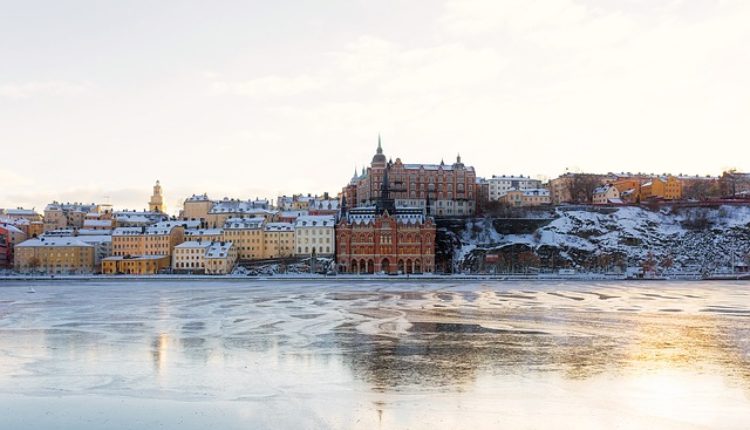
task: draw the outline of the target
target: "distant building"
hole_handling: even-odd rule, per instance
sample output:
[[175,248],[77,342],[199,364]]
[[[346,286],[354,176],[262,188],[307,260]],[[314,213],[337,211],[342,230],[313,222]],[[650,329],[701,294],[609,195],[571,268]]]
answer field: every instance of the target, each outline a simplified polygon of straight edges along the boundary
[[14,259],[14,247],[27,239],[27,234],[13,224],[2,222],[0,225],[0,268],[13,265]]
[[271,209],[267,200],[251,200],[245,201],[226,198],[220,201],[216,201],[208,212],[206,220],[208,228],[214,228],[223,226],[229,218],[262,218],[268,221],[275,221],[279,211]]
[[95,266],[95,247],[73,237],[54,238],[46,237],[27,240],[15,246],[14,255],[14,268],[21,272],[40,272],[50,274],[83,274],[92,273],[97,270]]
[[620,192],[617,187],[611,184],[606,184],[606,185],[599,187],[594,190],[593,197],[593,204],[598,205],[604,205],[614,203],[622,203]]
[[54,201],[46,206],[44,212],[44,232],[61,228],[70,227],[78,229],[83,228],[83,224],[87,214],[91,212],[99,212],[99,206],[93,203],[89,204],[77,203],[61,203]]
[[163,201],[162,189],[159,180],[157,180],[153,188],[153,193],[149,201],[149,211],[152,212],[162,213],[166,213],[166,208]]
[[542,188],[537,189],[515,190],[508,190],[500,197],[499,202],[516,207],[528,207],[545,205],[549,205],[551,202],[550,194],[549,190]]
[[740,197],[745,198],[750,198],[750,173],[739,172],[733,170],[729,171],[725,171],[719,179],[719,185],[721,196],[729,198],[736,198]]
[[640,192],[641,201],[652,199],[677,200],[682,199],[682,183],[675,177],[670,175],[665,177],[655,177],[651,180],[641,185]]
[[264,234],[263,241],[264,245],[263,256],[268,259],[292,257],[294,255],[295,239],[295,229],[293,223],[283,222],[276,222],[274,223],[266,223],[264,226]]
[[114,230],[112,234],[112,250],[113,256],[130,256],[153,255],[160,255],[171,257],[173,248],[184,241],[184,233],[186,225],[183,221],[164,221],[153,225],[138,227],[119,227]]
[[537,179],[531,179],[530,177],[518,176],[494,175],[490,178],[486,179],[489,189],[489,200],[493,201],[497,201],[509,191],[515,190],[520,191],[542,189],[542,181]]
[[210,200],[206,193],[202,194],[196,195],[195,194],[185,200],[183,206],[183,210],[180,215],[180,218],[190,220],[190,219],[206,221],[208,217],[208,214],[212,207],[214,202]]
[[255,260],[265,258],[264,247],[264,226],[266,222],[264,218],[260,217],[254,218],[228,218],[224,224],[224,240],[232,242],[236,248],[239,259],[246,260]]
[[431,206],[428,210],[437,216],[470,216],[476,214],[476,175],[473,167],[464,165],[459,154],[453,164],[414,164],[404,164],[398,157],[394,162],[388,161],[383,153],[382,146],[379,137],[377,150],[368,169],[358,176],[356,171],[349,183],[342,191],[342,197],[353,207],[373,205],[380,197],[382,180],[387,169],[391,196],[399,207],[417,207],[424,208],[429,200]]
[[122,211],[113,212],[113,219],[115,220],[114,227],[144,227],[168,220],[168,218],[164,213],[148,211],[131,211],[126,210]]

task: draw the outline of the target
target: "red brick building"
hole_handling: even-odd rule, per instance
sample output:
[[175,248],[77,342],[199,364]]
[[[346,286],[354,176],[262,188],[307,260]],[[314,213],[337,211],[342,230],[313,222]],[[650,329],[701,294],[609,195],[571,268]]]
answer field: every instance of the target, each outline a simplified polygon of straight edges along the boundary
[[[435,243],[436,227],[431,217],[425,215],[425,210],[421,208],[396,207],[395,202],[389,195],[389,167],[384,170],[378,199],[375,205],[347,210],[345,196],[342,201],[341,219],[336,227],[336,259],[339,273],[433,273],[435,265]],[[429,197],[426,202],[429,208]]]
[[437,216],[470,216],[476,214],[476,176],[474,168],[463,164],[459,155],[453,164],[415,164],[404,164],[399,157],[393,162],[387,161],[382,149],[380,138],[378,138],[378,147],[369,167],[360,174],[355,173],[349,184],[343,190],[342,194],[352,207],[373,205],[380,196],[381,184],[387,167],[389,171],[389,181],[390,195],[395,201],[397,206],[419,207],[425,208],[427,201],[431,202],[430,212]]

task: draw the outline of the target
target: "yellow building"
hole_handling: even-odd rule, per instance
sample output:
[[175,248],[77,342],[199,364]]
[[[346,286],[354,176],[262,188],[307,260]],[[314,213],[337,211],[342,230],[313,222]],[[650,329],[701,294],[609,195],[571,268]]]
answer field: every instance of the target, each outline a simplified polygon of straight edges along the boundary
[[246,201],[234,199],[225,199],[214,202],[206,217],[207,225],[210,228],[215,228],[223,226],[228,220],[234,218],[238,219],[243,218],[262,218],[269,222],[276,221],[279,212],[270,209],[269,203],[265,200],[250,200]]
[[210,242],[212,241],[219,242],[225,239],[224,235],[224,231],[222,228],[206,229],[202,229],[189,229],[185,230],[184,235],[185,241],[197,241]]
[[138,256],[113,256],[102,259],[102,273],[109,275],[122,274],[145,275],[156,274],[170,266],[170,257],[162,255],[140,255]]
[[263,258],[268,259],[290,257],[294,255],[295,235],[294,225],[290,223],[276,222],[278,223],[267,223],[264,227],[264,239]]
[[498,198],[499,203],[500,202],[511,206],[524,207],[546,205],[552,204],[549,190],[545,189],[536,189],[518,190],[514,189],[512,190],[508,190],[505,194]]
[[166,255],[171,257],[173,248],[184,241],[184,225],[177,221],[164,221],[147,227],[121,227],[114,230],[112,236],[112,252],[114,256]]
[[205,272],[208,274],[227,274],[231,273],[235,266],[238,259],[237,251],[231,242],[221,242],[217,243],[213,243],[209,248],[205,256],[205,264],[206,268]]
[[153,187],[153,193],[150,199],[149,204],[149,211],[151,212],[166,213],[166,207],[163,202],[162,188],[161,188],[159,179]]
[[46,206],[44,212],[44,232],[65,228],[73,228],[78,229],[82,228],[87,215],[92,212],[99,212],[99,206],[93,203],[89,204],[77,203],[61,203],[54,201]]
[[618,188],[611,184],[608,184],[603,186],[596,188],[593,193],[593,204],[598,205],[604,205],[612,203],[621,203],[621,196]]
[[261,259],[265,258],[264,245],[264,226],[265,222],[264,218],[229,218],[224,225],[224,240],[233,243],[236,248],[237,252],[239,258],[247,260],[253,259]]
[[72,237],[65,237],[59,238],[49,237],[47,238],[38,238],[27,240],[15,246],[14,251],[14,267],[21,272],[41,272],[49,274],[79,274],[92,273],[96,270],[95,263],[95,247]]
[[669,176],[665,177],[655,177],[652,180],[641,185],[641,190],[640,194],[641,200],[655,199],[674,200],[678,200],[682,198],[682,184],[678,179],[673,176]]
[[199,220],[206,221],[208,218],[208,214],[214,204],[208,197],[206,193],[199,195],[193,195],[185,200],[183,206],[183,210],[180,216],[182,219],[193,220]]

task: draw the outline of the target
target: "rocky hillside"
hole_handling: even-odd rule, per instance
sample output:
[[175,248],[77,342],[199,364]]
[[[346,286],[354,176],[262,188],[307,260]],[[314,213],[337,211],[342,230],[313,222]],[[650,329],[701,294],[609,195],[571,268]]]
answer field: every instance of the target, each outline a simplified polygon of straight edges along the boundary
[[748,262],[750,251],[750,207],[723,206],[711,208],[672,208],[653,211],[637,207],[627,207],[596,210],[571,210],[559,209],[550,214],[548,219],[527,220],[509,219],[467,219],[460,228],[443,228],[443,244],[453,251],[452,259],[454,270],[476,272],[539,269],[575,268],[579,270],[623,270],[627,267],[643,267],[659,271],[681,271],[704,272]]

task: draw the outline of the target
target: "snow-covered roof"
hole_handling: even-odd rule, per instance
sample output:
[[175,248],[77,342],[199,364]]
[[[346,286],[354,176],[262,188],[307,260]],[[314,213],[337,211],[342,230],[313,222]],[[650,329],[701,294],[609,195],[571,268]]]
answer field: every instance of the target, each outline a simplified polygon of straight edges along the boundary
[[267,213],[272,214],[277,212],[269,210],[269,202],[266,200],[258,199],[245,201],[241,200],[224,198],[225,199],[215,202],[209,213],[213,214],[222,213]]
[[103,258],[102,261],[107,261],[136,260],[134,261],[143,260],[158,260],[168,258],[170,258],[166,255],[134,255],[130,256],[111,256]]
[[271,223],[267,223],[265,226],[265,231],[294,231],[294,226],[292,223],[280,222],[275,222]]
[[75,237],[43,237],[41,238],[35,238],[27,240],[15,246],[17,247],[90,247],[91,245],[86,243]]
[[296,218],[300,216],[305,216],[309,214],[309,210],[287,210],[279,213],[279,217],[282,218]]
[[525,196],[542,196],[542,197],[550,195],[550,191],[548,189],[542,188],[538,188],[536,189],[531,189],[523,190],[524,197]]
[[5,229],[9,232],[16,233],[23,233],[23,231],[19,229],[14,225],[10,223],[6,223],[2,222],[4,223],[0,223],[0,227],[4,228]]
[[251,218],[238,218],[229,218],[225,221],[224,228],[227,229],[260,229],[263,225],[265,223],[265,219],[261,217]]
[[340,201],[337,199],[327,199],[319,200],[317,199],[310,202],[309,208],[315,210],[338,210]]
[[214,228],[212,229],[193,229],[185,230],[184,234],[187,236],[194,236],[198,235],[203,236],[208,236],[221,235],[225,231],[221,228]]
[[110,235],[110,237],[112,233],[112,229],[88,229],[82,228],[77,231],[78,235],[80,236],[101,235]]
[[[450,164],[402,164],[406,170],[418,170],[422,169],[427,170],[437,170],[452,171],[457,166]],[[471,171],[475,169],[470,166],[468,167],[462,167],[462,170]]]
[[225,242],[215,242],[211,243],[205,254],[205,258],[223,258],[227,256],[229,251],[234,244],[230,241]]
[[204,194],[194,194],[186,199],[186,201],[192,202],[199,201],[210,201],[206,193],[202,193]]
[[84,236],[80,235],[75,238],[85,243],[92,244],[106,243],[112,241],[111,235],[86,235]]
[[97,205],[93,203],[89,204],[77,203],[60,203],[55,201],[45,206],[45,211],[55,211],[76,212],[80,212],[87,213],[95,211]]
[[83,223],[84,228],[85,227],[110,227],[112,224],[112,220],[108,220],[106,219],[102,220],[98,219],[85,219]]
[[307,215],[305,216],[301,216],[296,219],[294,224],[295,228],[316,227],[330,227],[332,228],[335,224],[335,218],[331,215]]
[[211,245],[211,241],[194,241],[190,240],[192,241],[187,241],[175,246],[175,249],[207,249]]

